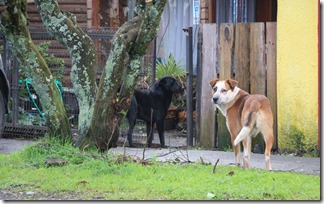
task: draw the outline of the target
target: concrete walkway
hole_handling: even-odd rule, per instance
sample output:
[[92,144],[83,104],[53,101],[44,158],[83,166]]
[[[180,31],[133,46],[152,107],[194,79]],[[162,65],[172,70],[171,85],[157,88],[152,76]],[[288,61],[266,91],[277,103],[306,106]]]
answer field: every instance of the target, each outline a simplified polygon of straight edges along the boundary
[[[147,148],[145,151],[145,158],[153,157],[160,161],[174,160],[176,159],[182,161],[201,162],[201,160],[206,163],[211,163],[213,166],[218,159],[219,159],[218,165],[234,165],[235,160],[233,152],[200,150],[185,150],[187,140],[186,139],[185,134],[182,134],[178,131],[165,131],[165,142],[169,149],[151,148]],[[284,171],[316,175],[320,175],[321,167],[320,162],[320,158],[316,158],[298,157],[290,155],[271,155],[271,163],[273,171]],[[264,154],[251,154],[251,168],[258,168],[265,169],[265,159]],[[143,148],[126,148],[118,147],[111,151],[122,152],[126,151],[126,153],[133,156],[137,156],[143,159]],[[136,137],[136,135],[132,138],[139,144],[138,147],[144,146],[146,137]],[[155,133],[153,142],[157,147],[159,144],[159,138],[157,133]],[[124,138],[120,138],[119,142],[123,143]],[[242,152],[241,155],[241,164],[242,162]]]
[[[219,159],[218,165],[233,165],[234,159],[234,153],[232,152],[217,151],[197,150],[185,150],[185,147],[176,148],[185,144],[186,138],[177,136],[173,138],[166,134],[166,145],[173,144],[170,148],[161,149],[157,148],[146,148],[145,153],[145,158],[149,158],[153,157],[157,159],[157,161],[165,161],[170,160],[185,161],[211,163],[213,166],[218,159]],[[321,168],[320,163],[320,158],[312,158],[289,156],[275,155],[271,155],[271,163],[274,171],[285,171],[309,174],[320,175]],[[31,140],[2,139],[0,141],[0,153],[11,153],[15,151],[23,149],[27,145],[33,144],[35,142]],[[142,159],[143,155],[143,148],[128,148],[119,147],[109,150],[111,151],[123,153],[125,150],[128,155],[137,156]],[[251,159],[251,167],[265,169],[265,160],[263,154],[252,154]],[[159,144],[158,136],[156,134],[155,137],[154,143]]]
[[[219,159],[218,165],[233,165],[234,160],[235,161],[233,152],[216,151],[198,150],[184,150],[183,148],[179,149],[170,147],[172,148],[166,149],[162,149],[146,148],[145,153],[145,158],[156,158],[157,161],[170,161],[174,160],[181,161],[201,162],[215,164],[218,159]],[[320,175],[321,168],[320,165],[320,158],[312,158],[289,156],[275,155],[271,155],[271,162],[273,171],[285,171],[317,175]],[[126,154],[143,158],[143,148],[129,148],[117,147],[110,151],[120,152],[121,153],[126,152]],[[263,154],[251,154],[251,168],[258,168],[265,169],[265,159]],[[241,155],[241,163],[242,161],[242,152]]]

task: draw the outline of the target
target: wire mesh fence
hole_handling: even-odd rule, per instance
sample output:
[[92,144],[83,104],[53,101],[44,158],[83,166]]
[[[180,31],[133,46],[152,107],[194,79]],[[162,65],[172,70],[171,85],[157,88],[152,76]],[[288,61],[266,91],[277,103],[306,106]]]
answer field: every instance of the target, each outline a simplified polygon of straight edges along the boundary
[[[10,111],[6,118],[4,133],[3,137],[22,137],[33,138],[42,136],[47,132],[46,119],[42,111],[43,111],[38,95],[33,87],[33,81],[29,78],[25,77],[19,68],[19,64],[15,58],[10,53],[10,45],[8,46],[3,46],[3,56],[5,62],[4,66],[6,71],[11,88],[11,101],[9,104]],[[46,32],[45,27],[30,27],[30,31],[33,41],[37,46],[48,41],[48,46],[46,50],[47,54],[61,61],[64,64],[50,66],[51,71],[56,78],[56,85],[63,101],[71,127],[73,132],[77,132],[78,125],[79,109],[78,101],[73,91],[72,84],[70,79],[71,61],[67,49]],[[98,51],[98,63],[97,76],[98,82],[110,52],[112,40],[117,28],[88,28],[82,28],[92,39]],[[134,140],[140,142],[146,141],[146,135],[143,130],[144,122],[138,121],[137,127],[134,131]],[[140,79],[144,79],[149,74],[147,67],[151,65],[153,55],[147,55],[143,57],[143,67]],[[121,137],[126,137],[128,126],[127,121],[123,120],[121,127]],[[2,38],[3,45],[7,42]]]

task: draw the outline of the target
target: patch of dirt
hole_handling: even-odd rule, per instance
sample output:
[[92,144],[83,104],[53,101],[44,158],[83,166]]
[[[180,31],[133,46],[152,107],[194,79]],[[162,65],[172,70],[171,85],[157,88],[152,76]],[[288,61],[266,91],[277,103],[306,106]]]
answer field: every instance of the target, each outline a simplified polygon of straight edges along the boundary
[[83,192],[63,192],[58,193],[54,192],[41,192],[36,188],[32,186],[17,186],[13,187],[9,187],[8,189],[0,189],[0,200],[12,201],[15,200],[102,200],[105,198],[100,195],[96,195],[92,196],[88,195]]

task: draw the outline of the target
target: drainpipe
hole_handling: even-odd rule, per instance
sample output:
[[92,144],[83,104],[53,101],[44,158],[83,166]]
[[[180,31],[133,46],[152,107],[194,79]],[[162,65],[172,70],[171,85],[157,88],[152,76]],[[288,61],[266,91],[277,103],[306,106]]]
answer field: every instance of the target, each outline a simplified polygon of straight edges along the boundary
[[153,41],[152,52],[153,57],[152,58],[152,66],[151,70],[152,74],[151,86],[153,86],[155,82],[156,74],[156,36]]
[[187,146],[193,146],[193,106],[192,102],[193,96],[192,86],[193,70],[193,51],[192,38],[193,40],[192,33],[192,27],[188,27],[188,28],[183,30],[188,34],[186,38],[187,50],[187,66],[186,89],[187,93],[186,100],[187,118],[186,116],[187,136]]

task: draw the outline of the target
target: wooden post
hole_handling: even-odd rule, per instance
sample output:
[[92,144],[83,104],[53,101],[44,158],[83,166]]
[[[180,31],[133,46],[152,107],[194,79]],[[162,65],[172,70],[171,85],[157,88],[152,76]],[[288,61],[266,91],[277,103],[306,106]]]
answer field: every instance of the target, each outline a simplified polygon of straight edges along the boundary
[[[221,80],[225,80],[233,77],[233,64],[235,35],[235,31],[234,24],[221,24],[220,29],[220,70],[219,77]],[[218,112],[217,110],[217,120],[218,124],[217,129],[217,147],[220,149],[224,149],[230,147],[231,147],[231,138],[228,130],[226,124],[226,119],[219,110]]]
[[238,23],[236,25],[235,52],[235,57],[236,67],[235,78],[238,82],[238,86],[242,89],[248,92],[250,92],[250,52],[249,54],[250,48],[249,49],[250,43],[250,29],[249,24],[245,23]]
[[261,94],[265,95],[266,87],[266,78],[265,57],[265,27],[264,23],[251,23],[250,26],[250,69],[251,75],[250,73],[251,87],[251,94]]
[[233,63],[234,49],[235,35],[235,31],[234,24],[221,24],[220,29],[220,71],[219,76],[220,74],[220,79],[224,80],[230,78],[232,78],[233,74]]
[[201,87],[200,108],[199,112],[200,114],[199,126],[200,126],[198,134],[198,145],[204,147],[209,148],[213,148],[215,145],[215,130],[214,126],[215,122],[215,115],[214,106],[211,101],[212,95],[212,90],[208,82],[216,77],[216,54],[217,32],[217,24],[202,24],[202,59],[201,76],[202,80]]
[[[265,53],[265,27],[264,23],[251,23],[250,26],[250,83],[251,81],[250,92],[252,94],[259,94],[266,95],[266,78]],[[252,151],[256,144],[259,144],[263,152],[265,144],[261,134],[257,134],[259,135],[252,140],[252,145],[251,149]]]
[[267,58],[266,62],[267,62],[266,66],[267,72],[267,96],[269,99],[271,104],[271,108],[273,113],[274,119],[274,126],[273,126],[275,141],[273,148],[273,149],[277,149],[278,147],[277,130],[277,93],[276,86],[277,78],[276,74],[277,70],[276,65],[276,55],[277,51],[276,46],[276,23],[274,22],[267,22],[266,25],[266,54]]

